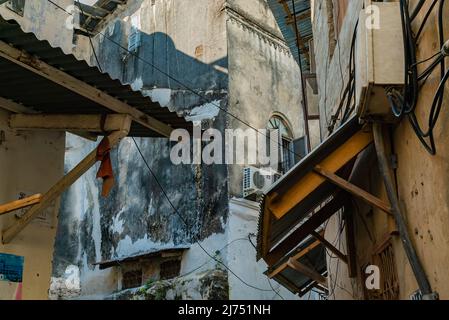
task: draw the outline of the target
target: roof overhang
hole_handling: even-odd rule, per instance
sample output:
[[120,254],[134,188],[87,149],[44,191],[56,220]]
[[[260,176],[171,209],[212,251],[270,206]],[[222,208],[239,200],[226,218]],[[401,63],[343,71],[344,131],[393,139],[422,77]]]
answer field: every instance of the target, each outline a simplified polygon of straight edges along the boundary
[[129,135],[137,137],[169,137],[172,131],[179,128],[192,130],[192,123],[154,102],[150,98],[143,96],[141,92],[135,91],[128,85],[124,85],[118,80],[113,80],[108,74],[100,72],[99,68],[90,66],[84,61],[80,61],[72,55],[65,55],[61,49],[52,47],[48,42],[37,39],[35,34],[24,32],[16,22],[0,19],[0,92],[0,106],[18,113],[30,112],[44,114],[57,114],[61,115],[82,114],[125,114],[130,115],[133,121]]
[[[357,160],[363,157],[375,157],[373,150],[373,136],[370,126],[364,126],[360,124],[358,119],[354,117],[344,125],[304,159],[266,192],[262,201],[259,222],[258,244],[257,249],[258,259],[263,258],[269,266],[268,274],[283,283],[291,283],[285,286],[290,289],[295,282],[295,292],[304,294],[304,288],[312,289],[316,285],[321,285],[323,273],[322,263],[325,259],[324,246],[347,263],[351,263],[350,253],[346,256],[325,239],[323,234],[319,234],[323,224],[338,212],[346,213],[349,217],[351,210],[346,210],[352,207],[351,194],[364,200],[388,213],[392,209],[380,200],[353,184],[367,162]],[[310,263],[300,262],[304,257],[308,257]],[[311,251],[317,254],[310,257]],[[309,280],[299,277],[298,273]],[[316,271],[309,267],[316,266]]]
[[180,259],[185,251],[186,251],[191,247],[175,247],[177,248],[158,249],[150,250],[144,253],[139,254],[127,257],[119,258],[95,263],[92,265],[98,265],[101,271],[102,270],[126,264],[140,262],[151,261],[155,259],[169,259],[171,260],[176,259]]
[[115,12],[120,5],[125,5],[127,2],[127,0],[100,0],[92,5],[84,4],[80,2],[76,1],[75,3],[80,9],[80,31],[88,35],[92,35],[96,34],[100,25],[109,17]]

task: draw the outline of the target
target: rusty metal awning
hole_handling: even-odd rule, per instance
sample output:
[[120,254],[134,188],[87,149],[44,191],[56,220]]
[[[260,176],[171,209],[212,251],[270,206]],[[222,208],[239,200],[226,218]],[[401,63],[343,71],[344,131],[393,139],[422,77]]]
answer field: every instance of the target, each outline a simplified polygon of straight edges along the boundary
[[[142,137],[160,137],[165,136],[173,129],[183,128],[192,131],[192,123],[154,102],[148,97],[143,96],[141,92],[135,91],[129,86],[111,78],[109,74],[103,73],[96,67],[89,66],[87,62],[78,60],[75,56],[66,54],[59,48],[54,48],[46,41],[37,39],[34,34],[25,32],[15,21],[6,21],[0,18],[0,97],[5,102],[19,105],[38,113],[53,114],[102,114],[125,113],[131,113],[134,119],[129,136]],[[81,86],[79,90],[74,89],[75,85]],[[51,70],[52,76],[47,75]],[[153,128],[150,124],[156,124]],[[160,127],[164,129],[153,129]]]
[[159,258],[166,259],[171,259],[180,258],[184,252],[190,249],[190,247],[181,247],[162,249],[158,249],[150,250],[146,252],[127,257],[119,258],[95,263],[92,265],[98,265],[101,270],[107,269],[112,267],[119,266],[124,265],[122,264],[132,263],[151,260]]

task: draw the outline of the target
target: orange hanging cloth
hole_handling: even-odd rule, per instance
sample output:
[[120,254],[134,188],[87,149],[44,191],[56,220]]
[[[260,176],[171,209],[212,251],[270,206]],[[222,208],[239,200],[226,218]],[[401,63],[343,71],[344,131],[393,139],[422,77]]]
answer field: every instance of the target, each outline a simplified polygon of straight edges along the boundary
[[101,142],[97,148],[97,155],[96,157],[97,161],[101,161],[101,165],[97,174],[97,178],[102,178],[103,180],[102,196],[106,198],[109,194],[114,184],[114,178],[111,160],[110,155],[111,148],[110,143],[108,137],[105,137]]

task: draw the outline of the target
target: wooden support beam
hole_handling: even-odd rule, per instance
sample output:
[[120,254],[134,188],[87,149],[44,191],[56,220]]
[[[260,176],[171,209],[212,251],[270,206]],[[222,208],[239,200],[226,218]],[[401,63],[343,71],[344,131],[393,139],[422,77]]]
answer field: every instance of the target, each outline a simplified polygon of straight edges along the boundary
[[104,117],[101,115],[58,115],[38,114],[34,115],[24,114],[15,114],[10,116],[9,123],[10,127],[17,130],[51,130],[62,131],[85,132],[93,132],[100,133],[118,131],[122,128],[131,126],[132,119],[129,115],[123,114],[111,114]]
[[308,267],[293,259],[290,259],[288,263],[289,267],[301,273],[320,284],[327,286],[327,279],[320,274],[314,270]]
[[[276,195],[273,197],[267,199],[267,204],[270,205],[270,210],[277,219],[280,219],[292,210],[299,203],[305,199],[312,192],[324,183],[327,179],[314,172],[310,172],[303,177],[304,178],[298,180],[290,189],[281,195]],[[361,152],[373,142],[373,136],[372,132],[359,131],[324,160],[319,164],[322,168],[335,173],[356,157]]]
[[47,64],[36,57],[25,52],[15,48],[0,40],[0,57],[8,60],[36,74],[61,86],[100,105],[117,113],[130,115],[136,122],[166,137],[170,137],[170,133],[174,130],[169,126],[120,100],[115,98],[104,92],[58,69]]
[[334,246],[328,241],[320,234],[314,231],[310,234],[315,238],[321,243],[329,250],[334,254],[341,260],[345,263],[348,264],[348,259],[346,255],[344,254]]
[[40,202],[42,198],[42,194],[36,194],[36,195],[13,201],[6,204],[0,205],[0,215],[2,215],[21,209],[25,208],[38,203]]
[[7,99],[0,97],[0,108],[2,108],[14,113],[35,113],[35,111],[33,111],[30,109],[22,105]]
[[271,266],[275,264],[298,245],[302,241],[314,231],[317,229],[344,206],[346,200],[341,194],[336,196],[308,219],[296,230],[280,243],[270,252],[264,256],[264,260]]
[[[42,196],[41,202],[33,206],[18,220],[11,226],[2,232],[2,243],[5,244],[10,243],[16,235],[20,233],[32,220],[44,210],[66,190],[94,165],[97,161],[97,150],[95,149],[73,169],[53,186],[49,191]],[[129,127],[124,129],[121,131],[114,131],[109,137],[111,147],[115,145],[129,133]]]
[[338,176],[334,173],[320,166],[316,166],[314,171],[330,181],[339,187],[348,192],[361,199],[371,205],[381,210],[390,215],[392,214],[391,206],[386,203],[382,200],[376,197],[362,189],[354,185]]
[[[321,244],[320,241],[316,240],[318,241],[313,242],[310,246],[302,250],[291,258],[295,259],[293,260],[298,260],[308,254],[316,248]],[[270,279],[276,276],[280,273],[284,271],[288,266],[288,262],[286,262],[281,265],[269,274],[268,276]]]

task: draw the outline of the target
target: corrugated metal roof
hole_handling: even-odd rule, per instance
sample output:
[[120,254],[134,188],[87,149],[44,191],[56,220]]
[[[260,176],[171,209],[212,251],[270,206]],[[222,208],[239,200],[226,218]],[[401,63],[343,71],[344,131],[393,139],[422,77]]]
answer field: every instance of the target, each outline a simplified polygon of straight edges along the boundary
[[82,30],[91,33],[95,33],[96,28],[104,19],[115,11],[119,5],[126,4],[127,0],[99,0],[92,6],[76,2],[76,5],[81,8],[80,21],[80,25]]
[[[295,30],[293,21],[289,24],[289,18],[293,13],[293,4],[291,0],[285,0],[281,1],[277,0],[267,0],[268,3],[276,19],[282,33],[292,53],[297,61],[299,62],[299,55]],[[313,35],[311,16],[306,13],[311,11],[311,5],[310,0],[294,0],[294,2],[297,18],[297,27],[301,39],[305,39],[304,46],[305,51],[301,53],[301,60],[304,72],[308,72],[310,68],[308,53],[310,49],[309,46],[308,39],[312,39]],[[300,16],[304,14],[304,17]]]
[[[28,53],[36,57],[49,65],[58,69],[118,99],[158,120],[163,122],[176,129],[181,128],[192,130],[192,123],[154,102],[149,97],[144,97],[140,91],[135,91],[128,85],[124,85],[118,80],[112,79],[109,74],[103,73],[96,67],[89,66],[86,61],[81,61],[72,55],[67,55],[59,48],[54,48],[46,41],[37,39],[34,34],[24,32],[15,21],[6,21],[0,18],[0,40]],[[94,102],[32,72],[4,58],[0,58],[0,96],[25,106],[36,111],[52,114],[110,114],[112,111]],[[130,135],[138,137],[160,137],[161,135],[133,121]]]

